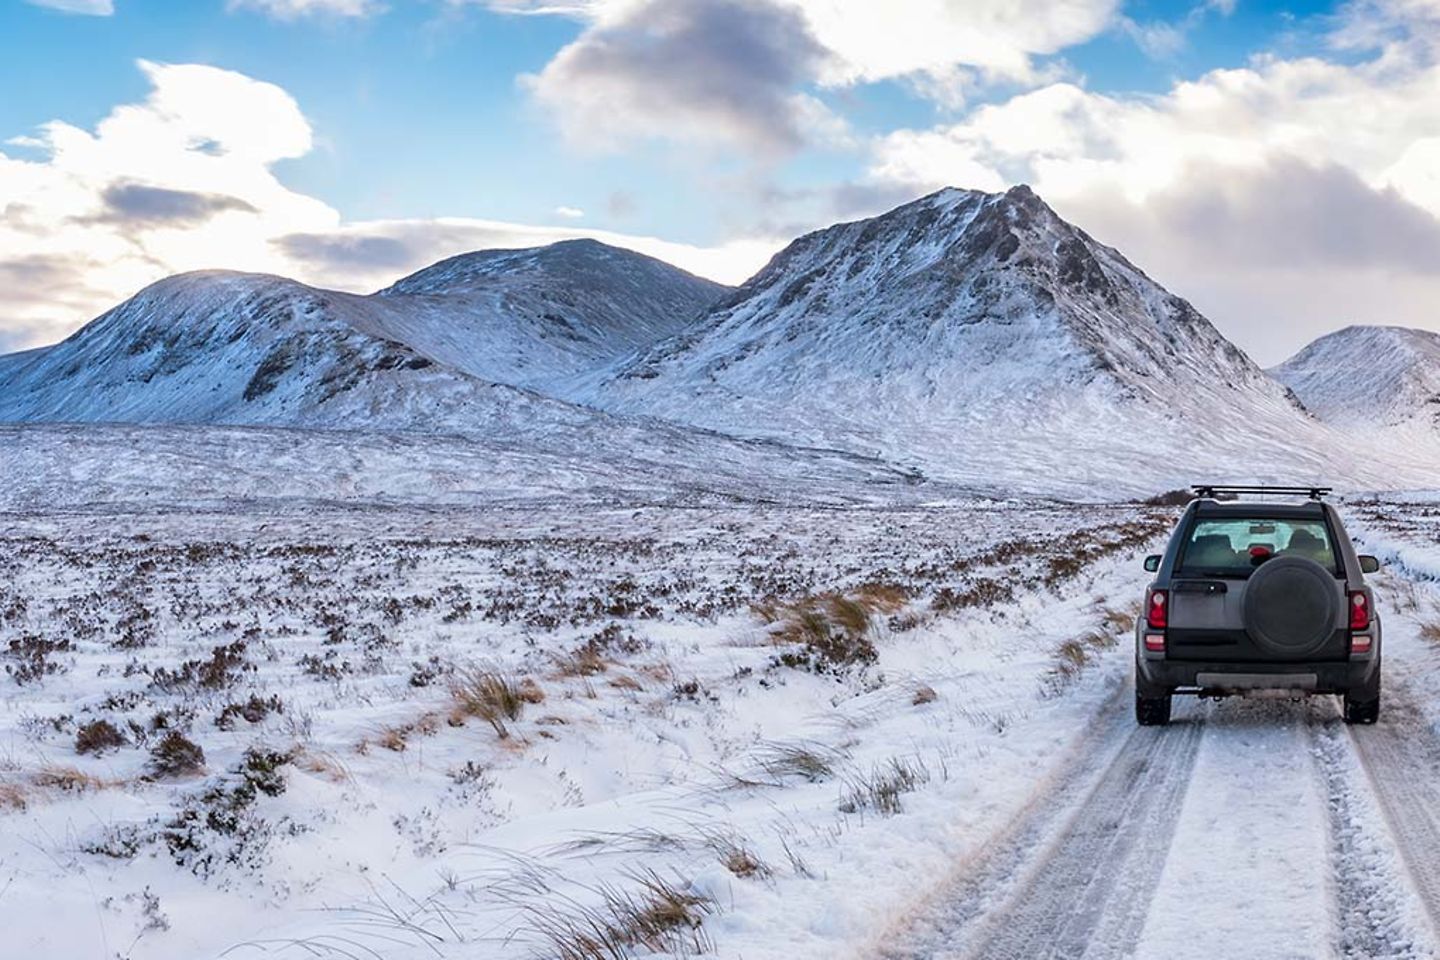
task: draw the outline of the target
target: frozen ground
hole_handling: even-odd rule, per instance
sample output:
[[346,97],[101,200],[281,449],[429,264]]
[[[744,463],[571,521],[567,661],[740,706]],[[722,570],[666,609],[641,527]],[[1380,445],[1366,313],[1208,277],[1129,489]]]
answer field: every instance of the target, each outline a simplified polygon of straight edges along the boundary
[[[1129,628],[1144,555],[1172,513],[1143,507],[949,501],[944,504],[530,504],[502,507],[291,504],[14,510],[0,535],[0,824],[0,957],[466,957],[712,955],[723,957],[1434,956],[1440,892],[1440,629],[1440,509],[1422,500],[1350,504],[1367,545],[1392,562],[1378,582],[1387,626],[1387,712],[1379,727],[1349,731],[1330,702],[1183,704],[1172,728],[1137,730],[1128,718]],[[589,936],[610,952],[565,954]]]

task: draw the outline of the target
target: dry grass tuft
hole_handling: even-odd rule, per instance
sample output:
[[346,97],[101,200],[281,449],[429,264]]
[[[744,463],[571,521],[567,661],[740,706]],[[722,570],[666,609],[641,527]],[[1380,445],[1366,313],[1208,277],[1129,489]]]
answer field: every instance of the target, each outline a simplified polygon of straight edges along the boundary
[[18,784],[7,782],[0,782],[0,810],[8,810],[20,812],[25,810],[29,804],[26,789]]
[[758,757],[759,766],[770,777],[780,780],[793,777],[813,783],[824,781],[834,776],[836,766],[843,761],[845,756],[843,752],[818,743],[802,741],[792,742],[779,742],[767,744]]
[[894,757],[888,763],[878,766],[867,775],[855,776],[848,781],[848,790],[839,803],[840,812],[852,814],[867,810],[873,810],[885,817],[902,812],[901,795],[916,790],[930,781],[929,769],[920,760]]
[[404,752],[408,746],[408,737],[411,731],[410,727],[402,725],[382,728],[375,741],[380,746],[393,752]]
[[921,683],[916,686],[913,693],[911,701],[913,706],[919,706],[935,702],[938,698],[938,693],[930,685]]
[[1044,681],[1044,692],[1049,695],[1057,695],[1077,679],[1089,667],[1093,664],[1102,651],[1112,648],[1118,643],[1116,635],[1102,625],[1087,631],[1077,638],[1064,641],[1056,650],[1054,662]]
[[716,854],[723,866],[734,876],[744,879],[767,879],[773,875],[773,871],[737,834],[721,831],[710,833],[706,838],[706,844]]
[[56,765],[44,767],[34,774],[33,779],[35,786],[45,789],[58,789],[65,792],[82,793],[101,790],[108,785],[106,781],[73,767]]
[[1383,594],[1388,606],[1397,612],[1414,613],[1419,611],[1421,604],[1421,596],[1418,586],[1414,581],[1396,576],[1390,576],[1385,578]]
[[555,656],[556,672],[560,677],[591,677],[609,670],[611,662],[597,645],[586,643],[567,653]]
[[773,605],[756,609],[762,620],[771,625],[772,642],[799,648],[779,656],[778,662],[786,666],[808,669],[818,673],[837,673],[854,666],[867,666],[878,660],[878,651],[874,643],[874,626],[870,609],[860,600],[834,593],[805,598],[790,605]]
[[893,614],[904,608],[912,600],[911,590],[899,584],[882,582],[868,582],[858,587],[853,593],[853,598],[874,613]]
[[1112,633],[1125,633],[1132,629],[1139,612],[1139,604],[1132,604],[1129,609],[1119,609],[1107,606],[1102,609],[1100,617],[1101,624]]
[[1419,630],[1419,634],[1422,639],[1433,644],[1440,645],[1440,624],[1432,623],[1425,623],[1420,626]]
[[352,783],[353,777],[348,768],[334,755],[326,752],[307,750],[295,756],[295,766],[302,771],[321,777],[337,784]]
[[634,876],[635,887],[629,891],[608,885],[597,888],[602,902],[595,906],[582,906],[564,914],[545,907],[526,906],[532,930],[547,941],[556,960],[621,960],[642,954],[685,957],[709,951],[711,943],[703,928],[703,920],[718,908],[713,899],[689,891],[684,883],[669,881],[651,870]]
[[506,721],[517,721],[527,703],[539,702],[533,698],[540,688],[532,686],[534,692],[527,692],[522,685],[499,673],[471,668],[458,671],[452,680],[450,689],[454,705],[454,714],[461,718],[473,716],[486,721],[493,727],[498,737],[505,739],[510,736]]

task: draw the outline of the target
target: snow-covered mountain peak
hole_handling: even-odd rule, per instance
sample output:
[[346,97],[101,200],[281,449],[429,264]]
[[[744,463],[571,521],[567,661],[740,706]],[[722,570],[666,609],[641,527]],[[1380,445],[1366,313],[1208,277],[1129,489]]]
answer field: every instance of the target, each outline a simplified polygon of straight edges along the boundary
[[574,389],[570,397],[607,409],[644,413],[726,431],[874,452],[920,464],[930,472],[976,480],[1031,476],[1039,464],[1086,472],[1119,463],[1142,464],[1156,451],[1205,450],[1212,464],[1247,450],[1270,449],[1256,464],[1274,470],[1284,458],[1274,453],[1314,426],[1288,391],[1265,374],[1187,302],[1163,289],[1124,257],[1066,221],[1027,186],[996,194],[948,188],[869,219],[836,225],[801,237],[691,328]]
[[1106,388],[1134,398],[1152,394],[1177,377],[1227,389],[1237,386],[1288,404],[1283,392],[1185,301],[1164,291],[1119,254],[1062,219],[1028,187],[1021,186],[999,195],[949,188],[868,220],[837,225],[799,238],[692,330],[663,344],[612,377],[620,395],[636,382],[645,394],[666,392],[661,379],[679,378],[700,387],[713,382],[746,397],[783,392],[787,384],[808,394],[816,379],[919,380],[963,405],[1004,403],[1014,392],[994,393],[990,385],[1000,371],[1007,383],[1073,389],[1104,380]]
[[1270,372],[1292,389],[1310,411],[1326,421],[1348,426],[1388,426],[1420,421],[1429,424],[1440,422],[1440,334],[1429,331],[1392,326],[1353,325],[1317,339]]
[[726,291],[722,285],[699,278],[654,258],[590,239],[573,239],[535,248],[487,250],[465,253],[441,261],[404,278],[380,292],[382,296],[406,294],[458,295],[492,287],[497,280],[546,280],[558,286],[573,287],[592,285],[634,288],[645,283],[661,292],[674,289],[708,304]]
[[[53,347],[0,359],[0,420],[93,420],[158,422],[322,423],[356,427],[403,424],[445,426],[445,411],[493,406],[492,384],[544,389],[552,382],[611,362],[681,330],[728,289],[636,253],[581,239],[528,250],[480,251],[441,262],[376,295],[363,296],[318,289],[282,277],[211,270],[177,275],[153,284]],[[393,399],[389,407],[346,425],[343,415],[372,386]],[[435,405],[428,407],[415,390],[435,390]]]

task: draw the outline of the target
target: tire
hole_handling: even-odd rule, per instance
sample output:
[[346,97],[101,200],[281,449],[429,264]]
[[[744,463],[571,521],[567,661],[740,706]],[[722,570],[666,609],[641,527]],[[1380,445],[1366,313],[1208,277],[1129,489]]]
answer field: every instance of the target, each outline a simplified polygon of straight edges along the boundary
[[1343,615],[1341,593],[1337,590],[1334,574],[1309,558],[1282,555],[1270,559],[1257,568],[1247,583],[1242,604],[1242,615],[1247,634],[1267,657],[1285,661],[1298,661],[1319,654],[1334,637],[1336,620]]
[[1136,693],[1135,698],[1135,711],[1137,723],[1142,726],[1162,726],[1168,724],[1170,720],[1172,701],[1172,695],[1166,694],[1156,697],[1146,697]]
[[1349,694],[1344,695],[1342,703],[1342,710],[1345,723],[1353,725],[1371,725],[1377,722],[1380,710],[1380,699],[1377,691],[1373,699],[1357,700]]

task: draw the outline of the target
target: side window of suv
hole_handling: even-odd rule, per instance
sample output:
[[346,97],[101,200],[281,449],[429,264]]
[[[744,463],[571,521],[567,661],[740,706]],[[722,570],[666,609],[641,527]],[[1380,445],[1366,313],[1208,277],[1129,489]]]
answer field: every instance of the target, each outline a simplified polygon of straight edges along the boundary
[[1226,517],[1214,519],[1200,519],[1195,522],[1183,547],[1177,572],[1182,575],[1234,576],[1245,577],[1257,566],[1273,556],[1299,556],[1315,561],[1333,572],[1339,572],[1336,554],[1327,525],[1322,520],[1249,518]]

